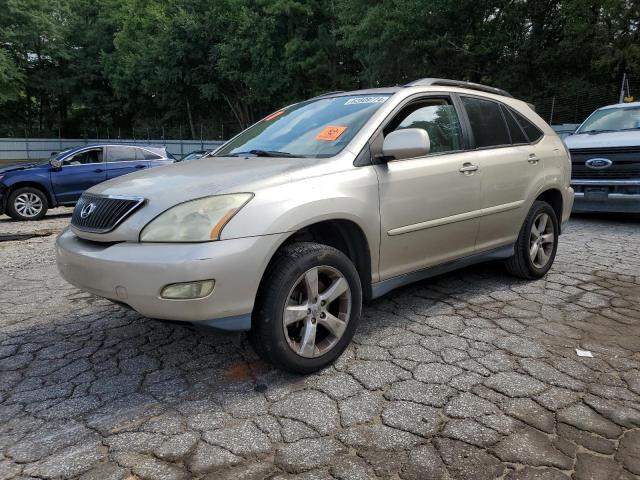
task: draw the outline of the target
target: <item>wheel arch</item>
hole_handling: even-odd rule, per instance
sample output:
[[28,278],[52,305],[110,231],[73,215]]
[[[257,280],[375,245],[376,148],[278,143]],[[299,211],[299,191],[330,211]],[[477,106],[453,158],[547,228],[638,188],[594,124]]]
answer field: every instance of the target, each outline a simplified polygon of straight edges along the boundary
[[15,183],[7,186],[7,192],[4,199],[4,206],[6,210],[10,195],[18,189],[20,188],[29,187],[37,189],[43,193],[47,201],[47,207],[51,208],[55,207],[55,203],[54,199],[51,194],[45,186],[38,182],[34,181],[19,181]]
[[555,213],[558,221],[559,234],[561,233],[560,229],[561,229],[563,210],[563,197],[561,191],[555,188],[550,188],[542,192],[536,197],[536,201],[543,201],[547,203],[551,206]]
[[363,300],[368,302],[371,298],[372,273],[371,268],[371,255],[369,243],[364,232],[360,226],[352,220],[344,219],[331,219],[320,221],[304,226],[293,232],[275,249],[263,273],[258,290],[258,296],[262,289],[263,282],[278,252],[285,246],[298,242],[315,242],[333,247],[345,254],[353,263],[359,275],[363,290]]

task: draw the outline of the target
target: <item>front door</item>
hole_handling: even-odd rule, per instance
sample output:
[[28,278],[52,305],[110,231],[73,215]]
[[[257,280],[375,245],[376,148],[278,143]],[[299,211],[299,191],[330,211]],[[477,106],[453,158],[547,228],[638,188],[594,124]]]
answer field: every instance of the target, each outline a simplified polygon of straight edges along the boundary
[[68,204],[76,202],[82,193],[89,188],[105,180],[106,180],[106,169],[103,156],[103,148],[97,147],[87,149],[72,155],[64,159],[62,167],[58,170],[51,170],[51,180],[54,192],[58,203],[63,204]]
[[381,239],[380,255],[380,279],[384,280],[405,273],[418,270],[472,254],[474,250],[480,215],[480,172],[473,152],[465,151],[463,138],[458,114],[450,98],[446,96],[420,98],[409,103],[384,127],[383,135],[400,128],[424,128],[429,135],[431,144],[429,156],[392,161],[376,166],[380,188]]

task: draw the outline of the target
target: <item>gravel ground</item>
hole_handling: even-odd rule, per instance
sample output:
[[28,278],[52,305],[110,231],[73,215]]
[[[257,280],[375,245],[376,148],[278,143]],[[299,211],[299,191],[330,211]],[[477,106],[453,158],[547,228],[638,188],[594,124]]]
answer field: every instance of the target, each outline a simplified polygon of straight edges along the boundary
[[[56,273],[53,250],[55,235],[69,222],[69,210],[54,210],[40,223],[17,223],[0,216],[0,478],[165,479],[201,478],[222,479],[301,478],[309,479],[424,478],[590,479],[637,478],[640,473],[640,221],[603,216],[572,219],[562,240],[554,268],[546,278],[535,282],[515,281],[494,265],[477,266],[397,290],[368,306],[353,344],[333,367],[307,377],[284,374],[259,361],[242,335],[216,333],[183,325],[154,321],[68,286]],[[575,348],[592,351],[593,358],[577,357]],[[43,235],[17,241],[12,235]]]

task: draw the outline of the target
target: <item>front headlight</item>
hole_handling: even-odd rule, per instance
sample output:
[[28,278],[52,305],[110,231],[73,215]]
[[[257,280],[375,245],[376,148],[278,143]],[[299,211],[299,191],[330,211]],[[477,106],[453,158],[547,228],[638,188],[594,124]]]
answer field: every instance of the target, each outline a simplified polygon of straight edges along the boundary
[[224,227],[243,206],[254,196],[249,193],[234,194],[205,197],[180,204],[173,207],[161,214],[144,227],[140,235],[140,241],[145,242],[202,242],[218,240],[221,232]]

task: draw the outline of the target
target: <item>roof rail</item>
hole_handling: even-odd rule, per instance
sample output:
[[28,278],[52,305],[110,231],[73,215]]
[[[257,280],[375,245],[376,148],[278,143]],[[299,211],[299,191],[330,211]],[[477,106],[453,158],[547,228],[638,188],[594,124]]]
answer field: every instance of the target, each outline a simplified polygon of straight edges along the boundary
[[416,80],[404,85],[405,87],[416,86],[445,86],[456,87],[480,91],[508,97],[514,97],[504,90],[497,88],[471,82],[446,79],[430,78],[424,78]]

